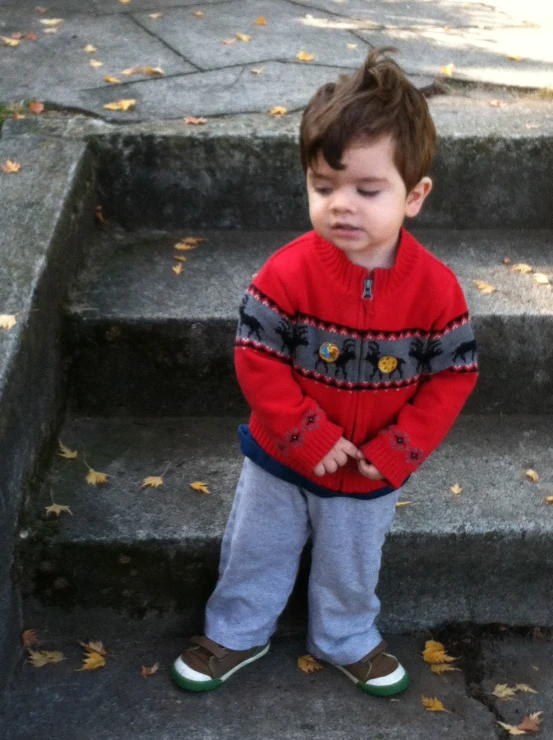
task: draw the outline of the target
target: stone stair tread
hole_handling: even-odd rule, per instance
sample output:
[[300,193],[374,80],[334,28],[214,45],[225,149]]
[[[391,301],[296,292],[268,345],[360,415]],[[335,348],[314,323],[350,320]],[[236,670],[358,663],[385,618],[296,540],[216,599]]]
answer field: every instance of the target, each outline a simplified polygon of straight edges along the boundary
[[[223,532],[241,465],[236,426],[246,420],[234,417],[193,417],[167,419],[69,418],[59,436],[66,446],[79,451],[79,458],[73,462],[56,456],[36,503],[41,510],[51,503],[50,490],[56,503],[69,506],[73,515],[61,514],[59,540],[65,545],[82,544],[116,547],[157,546],[193,552],[216,548]],[[553,448],[551,444],[551,416],[481,416],[468,414],[460,417],[443,444],[405,485],[400,500],[413,502],[398,510],[389,538],[399,540],[408,534],[430,538],[498,536],[517,539],[531,536],[547,538],[553,534],[553,506],[546,506],[545,497],[553,494]],[[87,470],[82,457],[94,470],[109,474],[109,484],[93,487],[84,482]],[[144,477],[164,475],[164,484],[158,488],[141,487]],[[533,468],[543,476],[537,485],[525,479],[526,469]],[[191,490],[189,483],[203,481],[210,487],[208,495]],[[457,482],[464,492],[455,496],[449,489]]]
[[[254,274],[270,254],[296,237],[300,232],[276,231],[220,231],[168,233],[164,232],[120,233],[108,230],[100,235],[88,261],[72,290],[67,310],[70,316],[87,322],[110,321],[127,323],[217,320],[225,319],[235,321],[240,296]],[[526,263],[553,279],[553,232],[549,230],[457,230],[412,228],[414,235],[438,257],[452,267],[460,279],[473,315],[553,315],[553,293],[549,288],[536,284],[531,275],[514,274],[502,261],[509,256],[513,264]],[[188,235],[204,236],[206,241],[193,251],[179,253],[172,249],[176,242]],[[483,280],[493,285],[498,291],[490,295],[481,295],[472,280]],[[173,272],[173,253],[187,257],[183,273],[177,277]]]

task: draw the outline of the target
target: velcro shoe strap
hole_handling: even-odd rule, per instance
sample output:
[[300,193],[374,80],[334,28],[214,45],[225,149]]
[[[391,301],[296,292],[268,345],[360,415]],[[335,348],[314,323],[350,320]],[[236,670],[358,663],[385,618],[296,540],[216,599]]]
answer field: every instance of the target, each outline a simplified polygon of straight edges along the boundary
[[227,650],[216,643],[209,638],[205,636],[195,636],[190,639],[192,643],[200,646],[208,651],[219,660],[223,658],[228,654]]

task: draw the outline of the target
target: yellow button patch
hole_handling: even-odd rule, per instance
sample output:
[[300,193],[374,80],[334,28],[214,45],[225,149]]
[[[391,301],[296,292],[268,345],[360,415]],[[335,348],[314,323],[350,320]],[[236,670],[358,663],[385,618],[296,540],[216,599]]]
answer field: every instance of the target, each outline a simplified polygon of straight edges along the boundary
[[340,354],[339,349],[335,344],[328,342],[324,342],[320,347],[319,352],[319,356],[326,362],[331,363],[335,362],[339,355]]
[[396,358],[392,356],[384,356],[379,359],[378,367],[381,372],[388,374],[394,371],[398,367],[398,362]]

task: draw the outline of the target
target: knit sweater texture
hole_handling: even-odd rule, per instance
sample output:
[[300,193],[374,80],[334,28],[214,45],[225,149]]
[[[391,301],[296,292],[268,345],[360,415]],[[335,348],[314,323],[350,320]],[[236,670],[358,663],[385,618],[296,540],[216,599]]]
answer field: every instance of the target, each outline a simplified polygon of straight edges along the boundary
[[[252,410],[248,429],[255,446],[273,461],[332,494],[375,496],[399,488],[445,437],[477,381],[476,345],[463,292],[453,272],[402,228],[394,266],[369,270],[351,262],[342,251],[313,231],[299,237],[272,255],[250,284],[242,300],[235,350],[235,365],[239,383]],[[371,480],[361,475],[353,458],[335,472],[318,478],[312,471],[342,436],[351,441],[381,473],[385,480]]]

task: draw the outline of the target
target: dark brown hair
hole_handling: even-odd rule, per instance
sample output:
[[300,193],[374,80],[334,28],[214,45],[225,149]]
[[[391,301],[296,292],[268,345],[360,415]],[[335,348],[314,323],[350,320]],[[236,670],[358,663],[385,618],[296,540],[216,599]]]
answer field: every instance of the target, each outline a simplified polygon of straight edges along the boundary
[[304,111],[300,129],[300,149],[302,166],[305,174],[320,152],[331,167],[337,170],[345,168],[341,161],[345,148],[353,144],[371,142],[387,134],[391,134],[395,147],[394,162],[409,192],[428,172],[434,155],[436,132],[425,97],[408,79],[397,63],[385,54],[397,50],[388,48],[370,50],[363,66],[351,75],[341,75],[335,83],[328,83],[320,87],[313,96]]

